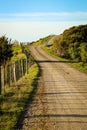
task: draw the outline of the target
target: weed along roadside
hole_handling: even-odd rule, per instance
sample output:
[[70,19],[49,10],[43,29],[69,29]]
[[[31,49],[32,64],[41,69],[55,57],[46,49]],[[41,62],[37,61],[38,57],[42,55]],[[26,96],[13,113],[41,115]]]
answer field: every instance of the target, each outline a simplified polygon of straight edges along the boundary
[[79,70],[80,71],[81,71],[87,74],[87,64],[83,64],[83,62],[78,62],[66,59],[67,58],[63,58],[59,56],[54,52],[53,51],[51,47],[42,46],[41,48],[47,53],[57,59],[62,62],[66,62],[67,63],[71,66]]
[[24,109],[26,106],[27,102],[28,102],[32,101],[33,97],[33,93],[34,94],[36,90],[36,86],[37,82],[36,77],[38,77],[39,73],[39,68],[36,62],[34,62],[32,66],[29,69],[27,74],[21,78],[20,79],[16,84],[16,86],[10,86],[10,87],[6,89],[6,94],[0,97],[1,106],[1,110],[2,112],[0,116],[0,129],[2,130],[6,130],[15,129],[15,125],[16,127],[17,125],[21,114],[22,116]]
[[16,130],[22,129],[24,119],[29,107],[33,101],[37,91],[38,79],[40,75],[40,68],[36,61],[35,60],[34,66],[33,64],[31,68],[30,69],[28,77],[29,76],[28,78],[27,76],[27,80],[29,80],[29,82],[26,82],[30,84],[29,87],[31,87],[31,91],[30,89],[29,94],[27,91],[26,93],[28,93],[28,96],[26,101],[25,99],[25,104],[24,108],[19,117],[16,124],[14,129],[18,129]]

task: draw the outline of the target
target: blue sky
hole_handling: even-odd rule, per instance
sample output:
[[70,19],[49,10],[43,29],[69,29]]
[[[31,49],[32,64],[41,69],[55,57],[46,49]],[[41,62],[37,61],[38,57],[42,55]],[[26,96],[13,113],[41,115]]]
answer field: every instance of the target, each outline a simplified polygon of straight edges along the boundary
[[87,0],[0,0],[0,12],[3,13],[22,13],[26,12],[24,13],[31,12],[70,12],[83,11],[87,11]]
[[[53,34],[51,33],[56,33],[56,35],[58,30],[58,34],[62,32],[65,29],[72,26],[82,24],[86,24],[87,22],[87,0],[0,0],[0,35],[6,34],[8,36],[14,38],[12,39],[17,39],[20,41],[26,41],[31,40],[29,41],[35,40],[46,35]],[[60,27],[60,31],[59,29]],[[28,35],[29,33],[29,37]],[[46,32],[43,32],[44,31]]]
[[87,19],[87,0],[0,0],[0,20],[5,20],[10,21],[8,20],[17,21],[76,21],[74,20],[80,21],[78,20],[83,21],[83,20],[86,21]]

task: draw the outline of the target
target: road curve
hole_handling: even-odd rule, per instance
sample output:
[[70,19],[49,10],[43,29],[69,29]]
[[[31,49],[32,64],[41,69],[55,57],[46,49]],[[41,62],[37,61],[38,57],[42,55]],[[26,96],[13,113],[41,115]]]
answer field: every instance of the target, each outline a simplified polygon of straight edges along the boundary
[[22,129],[31,130],[87,130],[87,75],[73,68],[66,63],[64,62],[59,61],[45,53],[40,47],[41,46],[34,47],[36,46],[31,46],[30,49],[31,53],[37,61],[41,68],[42,74],[38,81],[38,90],[36,96],[29,109],[25,117],[23,127]]

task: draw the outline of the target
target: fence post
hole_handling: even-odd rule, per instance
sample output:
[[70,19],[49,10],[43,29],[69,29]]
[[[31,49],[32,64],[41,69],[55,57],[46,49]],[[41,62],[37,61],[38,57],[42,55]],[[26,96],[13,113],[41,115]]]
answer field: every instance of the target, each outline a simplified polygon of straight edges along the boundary
[[2,87],[1,76],[1,65],[0,68],[0,96],[2,92]]
[[15,67],[16,61],[13,65],[13,73],[14,77],[13,75],[14,79],[14,83],[16,83],[16,72]]
[[23,75],[23,59],[19,60],[22,62],[20,62],[21,72],[21,78]]
[[4,68],[5,67],[1,66],[1,94],[5,94],[5,90],[4,81]]
[[27,57],[25,60],[25,73],[26,75],[28,71],[27,64]]

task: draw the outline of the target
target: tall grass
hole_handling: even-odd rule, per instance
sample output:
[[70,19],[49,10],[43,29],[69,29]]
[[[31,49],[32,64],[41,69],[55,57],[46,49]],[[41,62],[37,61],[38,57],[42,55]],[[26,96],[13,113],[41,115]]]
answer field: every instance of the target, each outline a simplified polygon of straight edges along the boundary
[[37,64],[35,62],[31,67],[28,72],[28,74],[27,74],[22,78],[15,84],[11,86],[6,88],[6,94],[4,96],[0,96],[0,130],[13,130],[15,125],[16,125],[16,124],[21,113],[22,113],[26,103],[28,99],[29,99],[32,92],[34,88],[34,84],[36,81],[37,80],[33,80],[38,76],[39,72],[39,68]]
[[65,61],[70,65],[75,68],[85,73],[87,73],[87,64],[85,64],[82,62],[76,62],[63,58],[58,56],[57,53],[55,53],[52,49],[52,47],[48,47],[42,46],[42,49],[50,55],[54,57],[59,60],[64,61]]

